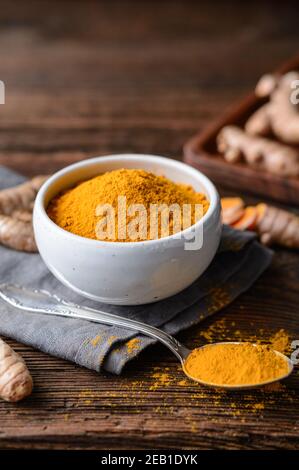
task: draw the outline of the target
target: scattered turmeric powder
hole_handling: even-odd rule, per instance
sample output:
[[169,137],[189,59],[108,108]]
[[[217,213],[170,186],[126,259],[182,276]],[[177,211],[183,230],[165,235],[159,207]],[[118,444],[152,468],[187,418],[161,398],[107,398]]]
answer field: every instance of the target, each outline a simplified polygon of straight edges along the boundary
[[208,383],[216,385],[256,385],[283,377],[288,373],[289,369],[287,362],[279,356],[267,345],[256,345],[244,342],[237,344],[224,344],[207,345],[206,347],[194,349],[186,359],[185,370],[190,376]]
[[275,350],[287,355],[290,351],[290,343],[291,343],[289,334],[282,328],[274,333],[260,328],[257,333],[252,334],[239,329],[231,331],[231,327],[236,327],[235,321],[231,322],[223,318],[214,321],[205,329],[200,328],[195,336],[208,342],[227,341],[243,341],[252,342],[256,344],[267,344]]
[[[190,186],[175,183],[164,177],[139,169],[119,169],[105,173],[80,183],[75,187],[58,194],[50,203],[47,210],[49,216],[57,225],[70,232],[83,237],[108,241],[138,241],[159,238],[164,235],[161,226],[161,211],[157,217],[156,227],[152,232],[151,225],[155,225],[150,210],[152,205],[159,207],[166,205],[169,209],[175,205],[179,208],[180,220],[175,219],[171,210],[168,222],[168,235],[176,233],[195,223],[208,209],[209,203],[204,194],[198,193]],[[137,206],[133,216],[128,209],[133,205],[141,206],[145,209],[143,214],[145,222],[144,231],[139,230],[136,239],[132,240],[132,237],[128,235],[128,229],[136,218]],[[98,211],[98,207],[107,207],[108,204],[113,211],[113,225],[111,225],[111,233],[107,230],[103,235],[97,228],[101,224],[105,225],[108,219],[107,214]],[[184,204],[190,204],[189,217],[183,211]],[[125,208],[119,204],[119,196],[125,197]],[[195,205],[201,205],[202,213],[197,213]]]
[[211,314],[226,306],[231,300],[231,299],[230,295],[228,291],[222,287],[214,287],[209,290],[210,298],[207,305],[207,310],[209,314]]
[[115,340],[119,338],[115,335],[111,335],[108,339],[108,344],[111,345],[112,345]]
[[157,388],[164,387],[170,385],[171,381],[171,377],[168,373],[162,372],[157,372],[152,375],[152,376],[155,380],[153,384],[151,385],[149,389],[152,390],[156,390]]
[[265,404],[263,403],[253,403],[252,405],[252,409],[256,411],[263,410],[264,410],[265,406]]
[[96,347],[100,341],[101,340],[101,336],[99,335],[97,335],[97,336],[90,340],[90,342],[92,345],[92,346]]
[[273,349],[280,352],[284,354],[288,353],[290,349],[290,340],[289,336],[285,330],[281,329],[274,335],[274,336],[270,338],[270,343]]
[[176,384],[182,387],[187,387],[189,384],[187,380],[183,379],[184,380],[181,380]]
[[127,342],[126,345],[128,354],[130,354],[138,350],[141,342],[140,339],[136,338],[133,338]]

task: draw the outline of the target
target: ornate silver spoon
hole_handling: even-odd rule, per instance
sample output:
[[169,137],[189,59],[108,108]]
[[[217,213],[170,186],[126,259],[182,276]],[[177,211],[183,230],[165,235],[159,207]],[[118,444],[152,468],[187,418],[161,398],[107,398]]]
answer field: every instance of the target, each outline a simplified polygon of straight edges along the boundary
[[[185,366],[187,357],[192,352],[173,337],[159,329],[144,323],[122,317],[106,312],[73,304],[59,298],[55,295],[43,290],[33,290],[13,284],[2,284],[0,287],[0,297],[14,307],[22,310],[36,313],[82,319],[89,321],[103,324],[121,326],[138,332],[153,338],[161,342],[173,352],[180,361],[184,372],[189,378],[203,385],[233,390],[254,388],[275,382],[283,379],[290,375],[293,369],[293,365],[289,358],[278,351],[273,351],[287,362],[288,372],[282,376],[270,381],[252,385],[245,384],[235,385],[219,385],[203,381],[191,376],[186,370]],[[225,343],[213,343],[214,346]],[[241,344],[236,342],[226,343],[231,344]],[[212,344],[201,346],[204,348]]]

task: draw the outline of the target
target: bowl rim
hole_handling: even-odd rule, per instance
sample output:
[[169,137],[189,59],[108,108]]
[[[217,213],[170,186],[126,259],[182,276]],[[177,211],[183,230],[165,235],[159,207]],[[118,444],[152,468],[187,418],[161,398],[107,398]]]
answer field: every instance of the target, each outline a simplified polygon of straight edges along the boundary
[[[215,186],[208,177],[198,170],[180,161],[166,157],[149,154],[124,153],[120,154],[114,154],[94,157],[85,159],[67,166],[56,172],[48,178],[38,191],[34,206],[34,223],[38,210],[45,221],[54,229],[68,238],[84,243],[106,246],[128,247],[133,246],[147,246],[164,243],[174,239],[184,238],[184,235],[190,234],[192,230],[196,230],[202,225],[208,222],[214,214],[220,204],[220,198],[217,190]],[[194,175],[204,186],[208,193],[210,205],[207,211],[201,219],[194,224],[184,230],[168,236],[152,240],[134,241],[127,242],[121,241],[107,241],[87,238],[68,231],[56,224],[48,215],[45,206],[45,197],[51,186],[61,177],[79,169],[79,168],[91,166],[99,162],[119,161],[124,160],[136,161],[140,163],[144,160],[149,160],[158,164],[163,163],[174,168],[180,168],[184,171]]]

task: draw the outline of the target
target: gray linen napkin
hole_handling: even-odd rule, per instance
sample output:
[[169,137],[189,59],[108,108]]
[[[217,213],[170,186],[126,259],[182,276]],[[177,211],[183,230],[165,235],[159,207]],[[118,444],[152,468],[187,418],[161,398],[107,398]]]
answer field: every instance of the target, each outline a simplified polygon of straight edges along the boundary
[[[272,252],[258,243],[253,233],[236,231],[224,226],[222,238],[218,252],[206,272],[188,288],[171,298],[152,304],[129,307],[102,304],[85,299],[65,287],[50,273],[38,254],[29,254],[13,251],[0,245],[0,282],[10,282],[29,287],[46,289],[65,299],[79,304],[96,308],[151,324],[164,330],[173,335],[196,324],[227,305],[243,292],[247,290],[267,267],[271,262]],[[144,349],[156,341],[123,328],[107,326],[85,321],[39,315],[16,310],[1,301],[0,306],[0,335],[10,337],[55,356],[72,361],[82,366],[98,371],[102,369],[119,375],[127,362],[134,358]],[[0,188],[12,186],[23,181],[23,177],[0,166]]]

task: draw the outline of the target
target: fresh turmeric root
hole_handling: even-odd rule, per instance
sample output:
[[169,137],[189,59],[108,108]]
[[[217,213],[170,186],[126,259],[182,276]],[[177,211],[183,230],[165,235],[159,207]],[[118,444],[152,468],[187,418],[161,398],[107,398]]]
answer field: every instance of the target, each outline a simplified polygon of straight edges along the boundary
[[299,216],[282,209],[277,208],[260,202],[256,207],[258,215],[254,229],[259,235],[262,243],[267,245],[278,244],[290,248],[299,249]]
[[235,126],[225,126],[220,132],[217,138],[218,150],[224,154],[224,158],[229,162],[238,162],[243,159],[251,166],[261,170],[265,170],[274,174],[285,177],[295,177],[299,176],[299,151],[296,149],[272,140],[260,137],[253,136],[248,134],[241,129]]
[[0,191],[0,243],[11,248],[22,251],[33,252],[37,251],[33,232],[32,221],[32,211],[36,194],[41,186],[47,178],[47,176],[38,176],[18,186]]
[[242,230],[254,230],[257,217],[258,213],[256,207],[252,206],[247,206],[244,210],[242,217],[237,221],[233,224],[232,224],[235,229]]
[[30,374],[22,357],[17,353],[8,345],[4,341],[0,339],[0,398],[6,401],[13,402],[17,402],[31,394],[33,387],[33,382]]
[[223,220],[225,220],[224,214],[231,208],[232,212],[235,207],[243,202],[243,212],[240,218],[234,222],[229,223],[233,228],[241,230],[248,230],[255,231],[259,236],[261,242],[266,245],[276,244],[290,248],[299,249],[299,216],[285,210],[263,203],[253,206],[248,206],[244,209],[244,201],[240,198],[221,198]]
[[36,252],[37,248],[35,242],[33,231],[32,224],[31,222],[25,222],[17,218],[0,214],[0,240],[2,244],[10,248],[21,251],[32,252]]
[[272,74],[264,74],[259,80],[257,84],[255,89],[255,93],[257,97],[262,98],[269,97],[277,87],[279,82],[280,78],[278,75]]
[[226,224],[230,225],[236,222],[243,216],[244,212],[244,202],[241,198],[237,197],[229,197],[225,198],[222,198],[221,200],[222,216],[222,220],[224,224]]
[[245,130],[248,134],[257,136],[261,136],[266,137],[271,133],[272,129],[269,108],[270,110],[270,104],[266,103],[259,108],[253,113],[247,121],[245,125]]
[[281,77],[270,75],[263,76],[257,84],[255,92],[258,97],[269,97],[269,102],[259,108],[248,120],[245,126],[245,131],[252,135],[261,135],[265,136],[271,132],[282,142],[293,145],[299,144],[299,104],[291,101],[291,97],[294,90],[294,84],[298,84],[299,76],[299,72],[289,72]]

